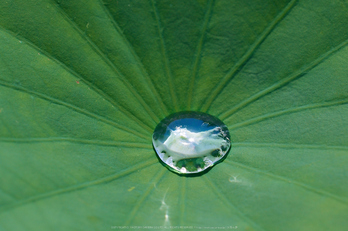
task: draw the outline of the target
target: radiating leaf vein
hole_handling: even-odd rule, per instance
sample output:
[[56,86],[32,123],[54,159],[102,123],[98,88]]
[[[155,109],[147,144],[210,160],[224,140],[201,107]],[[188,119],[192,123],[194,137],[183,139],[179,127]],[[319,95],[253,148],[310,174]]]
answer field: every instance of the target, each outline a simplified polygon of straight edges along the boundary
[[304,183],[301,183],[295,180],[284,177],[276,174],[252,167],[243,164],[239,162],[228,160],[226,158],[225,162],[231,165],[234,165],[255,173],[264,175],[270,178],[278,180],[298,186],[304,188],[304,189],[316,194],[327,197],[345,204],[346,205],[348,205],[348,200],[346,199],[323,190],[315,188],[315,187],[308,185]]
[[343,99],[343,100],[328,102],[312,104],[292,108],[275,112],[256,117],[250,119],[227,127],[231,130],[232,130],[249,125],[258,123],[268,119],[278,117],[283,115],[287,115],[293,113],[302,112],[300,111],[315,109],[320,108],[337,106],[346,104],[348,103],[348,99]]
[[188,95],[187,110],[191,110],[191,104],[193,96],[193,92],[195,81],[197,74],[201,58],[201,54],[205,36],[211,16],[213,6],[215,1],[214,0],[210,0],[207,4],[207,8],[203,23],[203,25],[201,35],[198,42],[195,55],[194,56],[194,60],[191,77],[189,85]]
[[103,146],[125,147],[132,148],[138,148],[151,149],[152,151],[152,146],[148,143],[125,142],[109,140],[105,140],[83,139],[79,139],[68,137],[59,137],[37,138],[18,138],[0,137],[0,142],[24,143],[32,143],[53,142],[64,142],[75,143],[92,145]]
[[303,144],[296,144],[292,143],[288,144],[284,143],[253,143],[241,142],[239,143],[233,143],[233,147],[261,147],[276,148],[295,149],[309,149],[328,150],[348,150],[348,147],[346,146],[333,146],[323,145]]
[[348,44],[348,40],[345,40],[345,41],[327,52],[309,64],[306,65],[297,71],[291,74],[287,77],[279,81],[267,88],[263,90],[262,90],[246,99],[231,108],[220,115],[219,118],[223,120],[250,104],[270,93],[282,88],[291,82],[301,77],[306,75],[307,72],[315,67],[321,63],[326,59],[339,50]]
[[60,189],[45,193],[37,195],[32,197],[17,201],[16,202],[0,208],[0,213],[5,212],[9,210],[26,204],[53,197],[59,195],[77,191],[80,190],[90,187],[106,183],[116,180],[148,167],[156,163],[158,163],[158,160],[154,158],[150,158],[148,161],[142,162],[122,170],[114,174],[98,179],[71,186],[66,188]]
[[248,218],[246,214],[244,213],[238,208],[233,204],[231,202],[221,191],[216,185],[213,181],[211,181],[205,174],[203,177],[214,193],[214,195],[217,195],[224,203],[225,204],[229,206],[232,211],[232,212],[236,212],[240,218],[241,217],[244,220],[251,226],[255,228],[255,230],[265,230],[262,228],[257,224],[249,218]]
[[279,23],[290,11],[294,7],[297,0],[292,0],[275,18],[264,30],[247,51],[238,61],[216,85],[203,103],[200,110],[204,112],[208,111],[213,102],[217,97],[234,77],[248,61],[253,54],[273,30]]
[[184,224],[184,220],[186,212],[186,196],[187,192],[186,185],[186,181],[187,181],[185,177],[179,180],[181,180],[181,187],[180,204],[180,225],[182,225]]
[[164,111],[164,116],[168,115],[168,111],[165,105],[153,83],[146,69],[141,61],[139,57],[133,48],[131,44],[122,31],[119,26],[117,22],[108,9],[102,1],[103,0],[99,0],[99,2],[106,15],[107,15],[114,26],[117,32],[120,34],[128,49],[131,53],[136,61],[137,64],[142,72],[143,76],[145,79],[149,88],[154,95],[154,98],[158,104],[159,105],[161,106],[163,113]]
[[[117,67],[100,49],[79,27],[78,26],[64,11],[59,5],[55,4],[57,10],[63,17],[72,27],[89,45],[109,66],[115,73],[119,78],[125,85],[130,92],[134,95],[141,104],[146,111],[151,117],[154,121],[156,124],[159,120],[159,119],[153,112],[149,106],[144,100],[143,98],[137,91]],[[142,119],[136,117],[126,109],[124,108],[115,101],[117,100],[112,100],[112,102],[118,106],[125,113],[129,116],[130,116],[136,121],[140,124],[144,124],[145,123],[140,120]],[[149,131],[152,131],[151,127],[148,127]],[[111,97],[107,97],[110,98],[111,100]]]
[[143,133],[139,133],[139,132],[122,125],[119,124],[104,117],[102,117],[84,109],[80,108],[75,105],[70,104],[62,101],[58,99],[54,98],[38,92],[32,91],[22,87],[0,80],[0,85],[5,87],[14,89],[28,94],[33,95],[49,102],[59,105],[64,106],[79,113],[87,116],[102,122],[110,125],[116,128],[132,134],[137,136],[140,138],[147,140],[148,136]]
[[[89,81],[85,78],[61,62],[55,57],[51,54],[41,49],[29,41],[23,38],[19,38],[19,36],[18,35],[14,35],[13,32],[8,31],[0,27],[0,30],[2,30],[10,34],[15,37],[21,41],[23,41],[32,48],[36,50],[41,54],[44,55],[51,60],[68,72],[77,79],[87,85],[88,87],[99,95],[117,108],[122,113],[133,120],[134,121],[144,129],[149,132],[152,133],[152,129],[146,125],[132,114],[131,112],[124,108],[108,95],[94,84]],[[100,116],[107,119],[109,119],[104,116]],[[6,63],[5,60],[1,60],[5,63]]]
[[155,175],[151,181],[150,181],[151,183],[144,192],[141,198],[139,198],[137,202],[133,208],[131,212],[128,216],[128,218],[126,222],[125,221],[125,226],[127,226],[131,223],[134,218],[136,214],[139,210],[142,204],[152,191],[155,187],[155,186],[161,179],[166,172],[167,170],[161,166],[160,165],[161,169]]
[[151,0],[155,16],[157,22],[158,34],[160,40],[161,46],[161,51],[164,62],[165,70],[166,75],[168,80],[169,86],[169,91],[171,95],[173,103],[174,108],[177,112],[179,110],[178,105],[176,93],[174,85],[173,78],[170,67],[168,56],[166,50],[165,42],[163,37],[162,28],[160,17],[156,4],[154,0]]

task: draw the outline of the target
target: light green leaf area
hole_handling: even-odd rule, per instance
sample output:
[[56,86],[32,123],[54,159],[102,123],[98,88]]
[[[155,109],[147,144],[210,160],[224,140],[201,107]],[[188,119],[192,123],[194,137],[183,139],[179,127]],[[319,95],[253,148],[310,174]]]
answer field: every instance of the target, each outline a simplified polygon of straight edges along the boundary
[[[348,45],[348,2],[344,0],[196,0],[55,0],[1,0],[0,5],[0,230],[107,230],[121,226],[140,226],[143,231],[148,226],[164,226],[156,229],[175,230],[180,226],[192,226],[192,230],[219,228],[243,230],[345,230],[348,226]],[[185,110],[203,111],[218,117],[230,128],[232,148],[227,158],[204,175],[196,177],[184,177],[173,173],[159,163],[151,144],[151,135],[157,123],[171,113]]]

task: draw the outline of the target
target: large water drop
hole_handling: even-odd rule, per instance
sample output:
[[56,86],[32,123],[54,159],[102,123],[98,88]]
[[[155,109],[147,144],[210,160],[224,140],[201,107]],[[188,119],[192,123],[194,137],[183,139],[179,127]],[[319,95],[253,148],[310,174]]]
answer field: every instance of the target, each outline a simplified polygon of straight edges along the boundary
[[180,112],[172,114],[161,121],[157,126],[153,134],[153,145],[160,160],[171,170],[180,174],[191,174],[201,172],[212,166],[224,157],[227,153],[231,145],[229,132],[225,124],[217,118],[205,113],[187,111],[189,112]]

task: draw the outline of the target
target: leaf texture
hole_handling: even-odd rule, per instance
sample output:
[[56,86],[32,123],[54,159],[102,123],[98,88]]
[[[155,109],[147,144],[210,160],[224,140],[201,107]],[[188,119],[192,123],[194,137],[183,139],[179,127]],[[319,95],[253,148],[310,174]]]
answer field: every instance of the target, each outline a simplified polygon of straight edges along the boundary
[[[344,230],[348,225],[348,188],[346,181],[348,174],[348,35],[348,2],[344,0],[249,0],[245,1],[225,0],[170,1],[166,0],[36,0],[3,0],[0,4],[0,230],[102,230],[121,227],[148,226],[170,229],[181,226],[203,229],[219,228],[245,230]],[[182,177],[170,172],[159,163],[151,144],[151,135],[157,123],[169,114],[184,110],[190,110],[206,112],[222,119],[231,131],[232,148],[227,158],[204,175],[197,177]]]

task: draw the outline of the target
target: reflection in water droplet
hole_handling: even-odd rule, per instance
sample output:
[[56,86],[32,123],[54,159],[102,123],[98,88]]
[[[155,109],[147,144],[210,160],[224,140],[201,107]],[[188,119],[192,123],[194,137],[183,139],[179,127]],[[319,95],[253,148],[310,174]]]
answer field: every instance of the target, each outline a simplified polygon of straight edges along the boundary
[[226,155],[230,147],[230,136],[227,127],[217,118],[205,113],[197,112],[179,112],[171,115],[162,120],[157,126],[153,134],[153,145],[159,157],[168,168],[173,171],[182,174],[186,174],[199,173],[212,166]]

